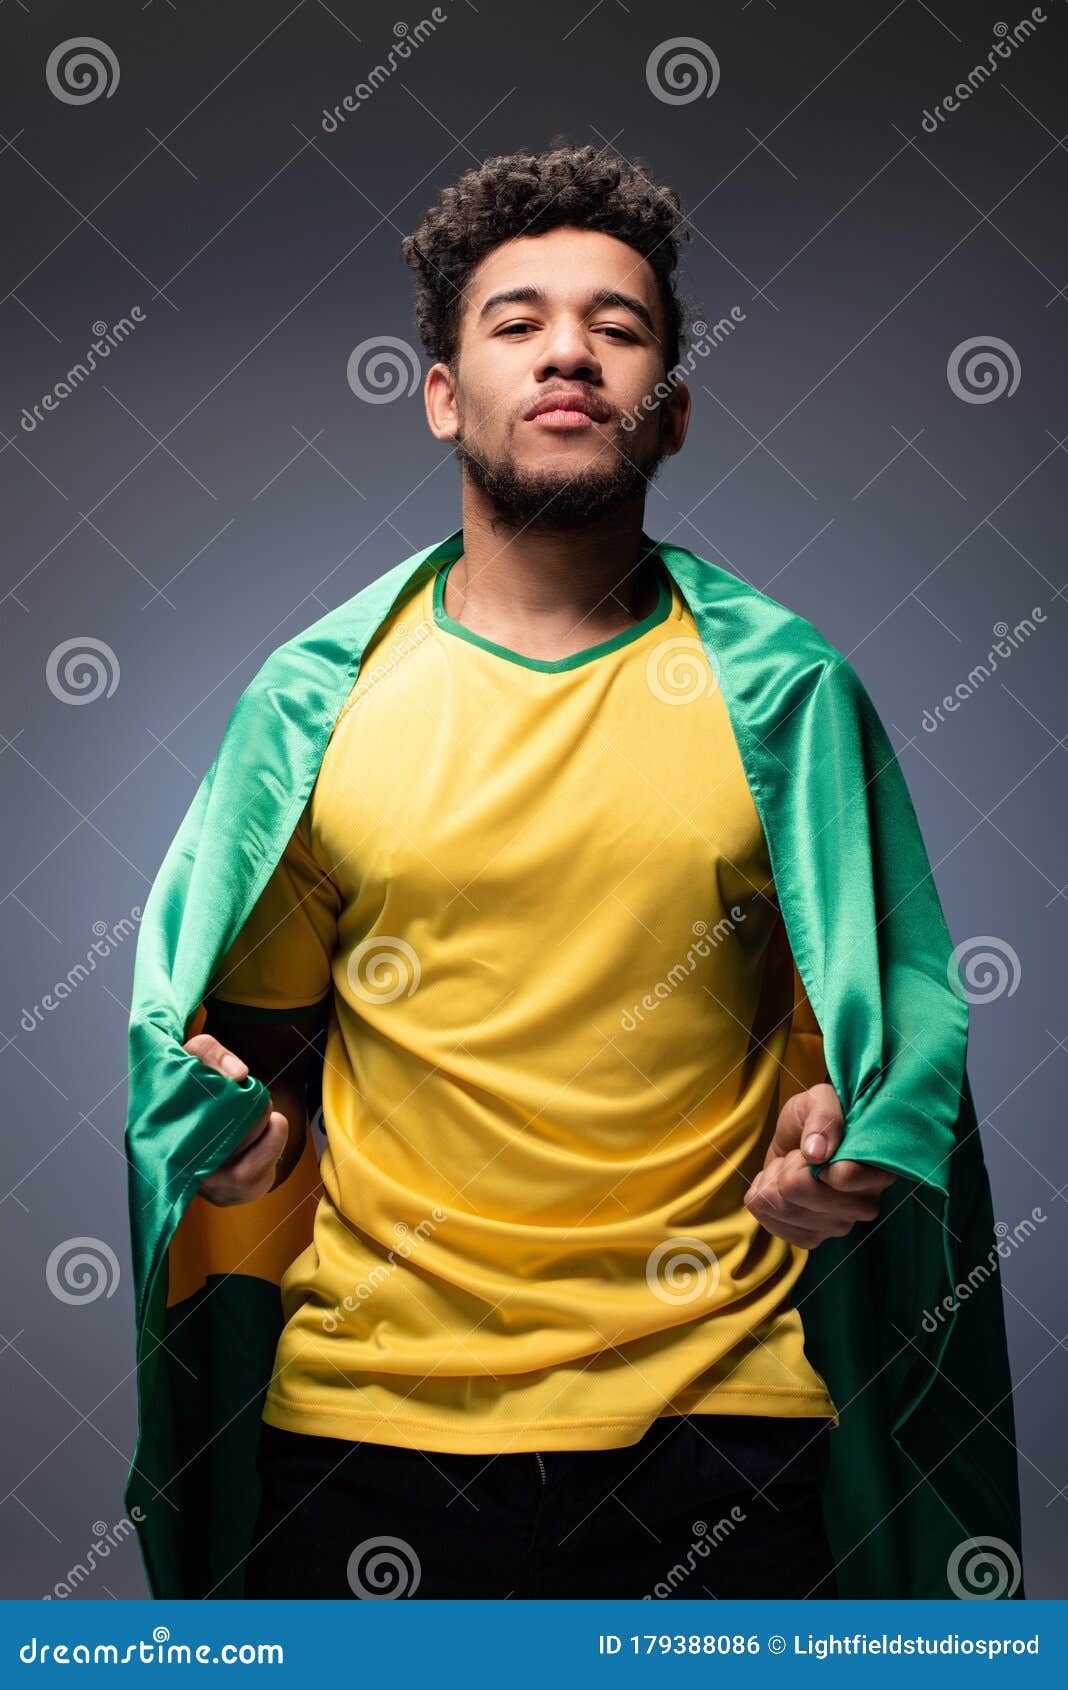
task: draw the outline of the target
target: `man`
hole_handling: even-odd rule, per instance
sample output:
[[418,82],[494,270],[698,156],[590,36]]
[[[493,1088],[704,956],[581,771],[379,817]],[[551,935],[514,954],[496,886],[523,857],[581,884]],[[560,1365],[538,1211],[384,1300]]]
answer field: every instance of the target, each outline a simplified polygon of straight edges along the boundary
[[[271,845],[219,918],[200,927],[193,881],[182,878],[185,920],[169,917],[168,996],[186,963],[207,989],[180,1055],[232,1100],[221,1131],[179,1145],[181,1203],[147,1253],[168,1259],[166,1332],[152,1272],[142,1273],[141,1319],[169,1358],[189,1338],[220,1402],[229,1393],[230,1357],[203,1336],[206,1315],[218,1335],[235,1278],[279,1287],[282,1318],[268,1378],[227,1418],[214,1403],[192,1454],[194,1507],[221,1507],[228,1428],[256,1415],[258,1506],[246,1536],[202,1593],[257,1596],[827,1596],[839,1589],[834,1560],[862,1555],[870,1530],[825,1522],[823,1490],[842,1416],[887,1467],[856,1482],[883,1547],[895,1534],[898,1397],[958,1387],[916,1320],[945,1270],[946,1211],[966,1174],[968,1240],[989,1232],[988,1198],[963,1063],[967,1011],[949,973],[949,940],[897,764],[854,674],[807,622],[643,530],[644,496],[661,462],[685,443],[691,398],[677,371],[682,314],[672,283],[682,222],[677,196],[588,147],[491,160],[446,192],[402,250],[417,274],[428,424],[461,463],[462,528],[376,584],[350,675],[343,641],[306,639],[270,730],[256,722],[260,785],[247,804],[208,778],[194,807],[200,855],[260,839],[253,805],[269,788]],[[839,1241],[835,1270],[887,1226],[896,1242],[917,1235],[904,1333],[842,1329],[831,1383],[809,1355],[808,1255]],[[819,776],[775,747],[801,717],[820,738]],[[1011,1430],[1010,1408],[976,1402],[971,1442]],[[974,1516],[1013,1535],[1014,1480]],[[308,1086],[320,1087],[325,1145],[316,1171],[307,1131]],[[995,1384],[1004,1376],[1000,1303],[984,1309]],[[170,1367],[169,1415],[205,1411]],[[132,1107],[133,1190],[152,1181]],[[746,696],[745,665],[766,665],[773,697]],[[938,1501],[962,1541],[949,1469]]]

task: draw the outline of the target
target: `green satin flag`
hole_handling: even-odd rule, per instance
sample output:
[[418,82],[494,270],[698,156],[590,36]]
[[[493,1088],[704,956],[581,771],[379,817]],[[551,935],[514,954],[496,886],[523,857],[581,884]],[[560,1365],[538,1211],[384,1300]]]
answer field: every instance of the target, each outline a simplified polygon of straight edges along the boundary
[[[954,1597],[971,1572],[989,1594],[1021,1597],[1018,1486],[1010,1383],[991,1199],[966,1067],[968,1005],[904,774],[857,672],[807,620],[692,551],[646,537],[687,601],[722,690],[767,846],[809,1030],[798,1021],[790,1073],[815,1049],[819,1059],[805,1085],[828,1076],[842,1101],[847,1131],[839,1154],[877,1164],[901,1176],[884,1197],[879,1219],[814,1251],[796,1288],[810,1354],[839,1408],[825,1508],[842,1597]],[[129,1030],[130,1083],[126,1134],[136,1323],[139,1432],[125,1495],[154,1597],[237,1597],[260,1490],[254,1464],[262,1404],[282,1323],[279,1279],[311,1237],[317,1166],[310,1140],[291,1180],[258,1203],[221,1210],[194,1195],[266,1110],[270,1093],[257,1078],[233,1081],[182,1050],[210,982],[282,855],[315,782],[327,743],[371,639],[393,607],[463,548],[462,528],[398,564],[272,653],[237,701],[215,760],[204,777],[155,878],[139,929]]]

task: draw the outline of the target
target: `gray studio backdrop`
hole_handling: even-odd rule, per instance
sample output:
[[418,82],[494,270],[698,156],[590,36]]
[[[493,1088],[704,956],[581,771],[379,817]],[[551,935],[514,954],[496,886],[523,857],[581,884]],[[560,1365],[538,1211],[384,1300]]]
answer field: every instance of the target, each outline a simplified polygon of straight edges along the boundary
[[[686,447],[649,493],[646,527],[725,565],[812,619],[860,671],[900,753],[973,995],[971,1061],[1004,1249],[1032,1596],[1066,1595],[1065,1131],[1065,562],[1065,78],[1068,8],[1054,0],[1033,13],[983,4],[654,5],[554,0],[518,9],[461,0],[401,20],[395,5],[279,0],[78,5],[14,2],[2,10],[2,495],[4,536],[2,1001],[5,1131],[0,1367],[3,1594],[135,1598],[146,1592],[135,1542],[122,1536],[122,1490],[136,1431],[124,1152],[126,1022],[137,912],[240,692],[273,647],[460,520],[454,461],[425,431],[410,283],[397,246],[444,184],[487,155],[568,139],[612,145],[679,189],[691,218],[683,287],[707,323],[731,322],[692,374],[696,411]],[[103,1533],[117,1540],[85,1580],[67,1578]],[[81,72],[55,50],[88,32],[96,41]],[[61,385],[100,337],[109,349],[83,381]],[[388,54],[408,30],[408,59]]]

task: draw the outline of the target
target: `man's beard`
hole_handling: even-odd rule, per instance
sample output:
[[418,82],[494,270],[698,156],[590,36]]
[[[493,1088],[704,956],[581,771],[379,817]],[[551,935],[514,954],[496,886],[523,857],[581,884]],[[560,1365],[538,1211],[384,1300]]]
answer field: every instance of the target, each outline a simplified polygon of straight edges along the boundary
[[606,447],[609,463],[605,470],[594,465],[576,472],[522,470],[507,452],[493,462],[468,450],[461,433],[455,440],[455,453],[473,483],[487,497],[501,520],[520,529],[540,531],[564,531],[596,521],[641,498],[667,453],[658,444],[650,461],[640,466],[615,445]]

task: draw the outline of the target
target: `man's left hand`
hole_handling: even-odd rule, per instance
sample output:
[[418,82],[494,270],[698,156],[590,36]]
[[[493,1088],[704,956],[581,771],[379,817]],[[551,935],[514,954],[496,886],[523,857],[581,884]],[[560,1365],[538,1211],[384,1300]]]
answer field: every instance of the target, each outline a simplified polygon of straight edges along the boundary
[[745,1206],[768,1232],[805,1249],[812,1249],[829,1237],[846,1237],[858,1221],[873,1221],[877,1216],[881,1194],[897,1176],[873,1165],[846,1159],[836,1162],[817,1179],[812,1172],[813,1166],[826,1162],[840,1147],[844,1130],[843,1112],[836,1092],[830,1083],[822,1083],[791,1097],[781,1111],[762,1171],[755,1177],[744,1198]]

